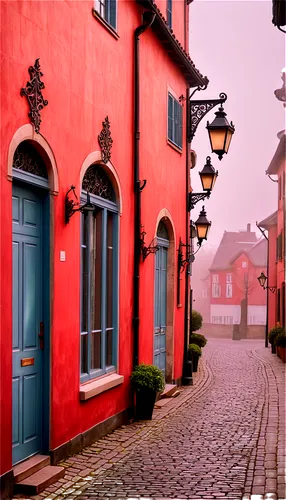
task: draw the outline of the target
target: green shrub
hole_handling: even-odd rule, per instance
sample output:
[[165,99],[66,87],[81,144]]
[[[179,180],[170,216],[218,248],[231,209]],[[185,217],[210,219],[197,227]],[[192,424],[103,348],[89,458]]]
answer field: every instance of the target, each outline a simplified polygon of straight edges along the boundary
[[274,344],[275,346],[275,340],[278,334],[285,332],[284,328],[280,326],[275,326],[277,327],[272,328],[269,333],[268,336],[270,344]]
[[282,328],[283,332],[282,330],[275,338],[275,340],[274,342],[277,347],[282,347],[286,348],[286,335],[285,330],[286,329]]
[[163,375],[160,369],[153,365],[148,365],[143,363],[135,367],[131,375],[131,383],[133,388],[137,391],[146,390],[144,389],[151,390],[156,392],[160,392],[164,389],[165,383]]
[[204,335],[196,333],[192,333],[190,337],[190,342],[191,344],[195,344],[202,348],[206,345],[207,341],[206,337]]
[[199,358],[202,354],[201,348],[196,344],[193,343],[188,346],[188,356],[190,360],[193,357],[197,357]]
[[203,319],[201,314],[197,311],[196,310],[192,310],[192,315],[191,328],[192,332],[194,332],[200,329],[202,326]]

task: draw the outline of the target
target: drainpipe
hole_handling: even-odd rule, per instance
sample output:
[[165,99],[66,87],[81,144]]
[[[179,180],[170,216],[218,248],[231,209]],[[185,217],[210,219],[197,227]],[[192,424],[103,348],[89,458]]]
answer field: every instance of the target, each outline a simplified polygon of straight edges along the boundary
[[[265,346],[267,349],[268,345],[268,312],[269,304],[268,299],[269,295],[269,291],[267,288],[266,293],[266,322],[265,341]],[[262,229],[256,221],[256,225],[264,237],[267,241],[267,277],[269,277],[269,239],[265,234],[265,230]]]
[[134,80],[135,84],[134,91],[134,196],[134,266],[133,287],[134,291],[133,310],[133,333],[134,337],[133,354],[133,367],[138,366],[139,358],[139,289],[140,279],[139,272],[141,252],[141,243],[140,239],[141,223],[141,191],[147,182],[145,181],[141,189],[140,183],[139,166],[139,152],[140,130],[140,77],[139,54],[139,49],[140,35],[146,31],[152,24],[157,15],[147,10],[143,15],[143,24],[136,28],[134,35]]
[[[185,278],[185,299],[184,322],[184,348],[183,371],[183,376],[182,381],[183,385],[193,385],[192,370],[192,362],[188,358],[188,336],[189,338],[188,323],[189,298],[190,280],[189,278],[190,274],[190,256],[191,248],[187,246],[186,249],[189,258],[188,263],[186,267]],[[188,140],[188,135],[186,132],[186,204],[185,208],[186,218],[186,245],[190,244],[189,226],[190,224],[190,215],[188,209],[188,197],[190,178],[190,173],[189,156],[188,151],[190,147]],[[188,87],[186,93],[186,124],[188,124],[189,116],[189,105],[190,91]],[[191,310],[191,304],[190,306],[190,312]]]

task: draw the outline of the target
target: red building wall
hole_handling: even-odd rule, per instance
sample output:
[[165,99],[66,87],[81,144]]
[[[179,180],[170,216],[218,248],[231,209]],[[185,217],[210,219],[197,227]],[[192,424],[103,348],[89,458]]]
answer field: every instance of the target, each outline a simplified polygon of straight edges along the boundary
[[[59,183],[59,193],[52,197],[53,211],[52,242],[54,259],[53,268],[51,343],[51,399],[50,448],[54,449],[98,423],[128,407],[131,403],[129,377],[132,367],[133,250],[134,245],[133,188],[133,34],[136,27],[141,24],[141,12],[136,3],[122,0],[118,12],[118,40],[92,16],[93,1],[65,2],[36,2],[27,1],[1,2],[2,35],[1,58],[1,139],[2,143],[1,158],[1,354],[1,448],[0,475],[11,469],[11,408],[12,348],[11,342],[12,320],[11,204],[12,184],[7,177],[8,152],[13,135],[23,125],[29,123],[27,100],[20,96],[20,90],[29,79],[28,68],[39,57],[45,85],[43,93],[49,103],[42,112],[41,134],[50,146],[56,160]],[[112,162],[120,180],[123,210],[120,218],[119,373],[124,376],[124,384],[83,403],[79,399],[79,341],[80,261],[79,218],[76,214],[66,227],[64,223],[64,197],[71,184],[76,185],[76,193],[80,193],[80,171],[85,158],[91,153],[99,150],[97,137],[102,127],[102,122],[108,114],[113,141]],[[177,96],[186,93],[186,82],[153,32],[149,30],[141,38],[141,139],[140,144],[141,178],[148,181],[142,195],[142,220],[146,233],[147,244],[154,238],[160,210],[167,209],[171,215],[174,228],[174,248],[177,249],[179,238],[185,239],[186,160],[185,135],[182,154],[167,144],[167,93],[170,86]],[[139,355],[142,362],[153,363],[154,259],[151,255],[141,266],[140,310],[141,314]],[[176,307],[176,257],[173,262],[174,289],[174,380],[182,375],[184,310]],[[178,38],[183,41],[184,33],[182,28],[183,2],[174,2],[174,29],[178,29]],[[66,262],[60,262],[59,256],[61,250],[66,250]],[[184,279],[180,295],[184,296]],[[184,135],[186,122],[184,106]]]

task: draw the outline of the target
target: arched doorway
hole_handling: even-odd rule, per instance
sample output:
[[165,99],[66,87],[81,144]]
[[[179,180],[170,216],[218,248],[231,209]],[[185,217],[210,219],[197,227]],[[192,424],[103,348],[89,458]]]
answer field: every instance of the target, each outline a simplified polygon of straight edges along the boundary
[[30,456],[48,449],[49,421],[49,323],[50,312],[49,297],[50,268],[49,199],[48,171],[41,154],[31,141],[26,140],[18,145],[13,155],[12,176],[13,183],[12,190],[12,267],[13,273],[12,288],[13,292],[12,345],[13,370],[12,377],[12,414],[13,418],[12,435],[12,457],[13,465]]
[[161,220],[158,226],[157,233],[157,244],[160,249],[156,252],[155,263],[155,285],[154,308],[154,363],[162,372],[166,379],[166,346],[167,324],[167,286],[168,264],[168,256],[169,240],[167,227],[162,220]]

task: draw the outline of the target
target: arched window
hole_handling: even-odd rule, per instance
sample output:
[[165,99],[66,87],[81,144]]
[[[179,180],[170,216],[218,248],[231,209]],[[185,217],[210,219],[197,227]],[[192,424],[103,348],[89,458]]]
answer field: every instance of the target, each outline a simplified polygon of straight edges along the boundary
[[111,182],[104,170],[99,165],[93,165],[86,171],[82,184],[82,201],[86,200],[86,193],[89,192],[91,201],[95,207],[94,211],[81,214],[81,369],[81,380],[84,381],[116,370],[118,325],[118,208],[114,191]]

